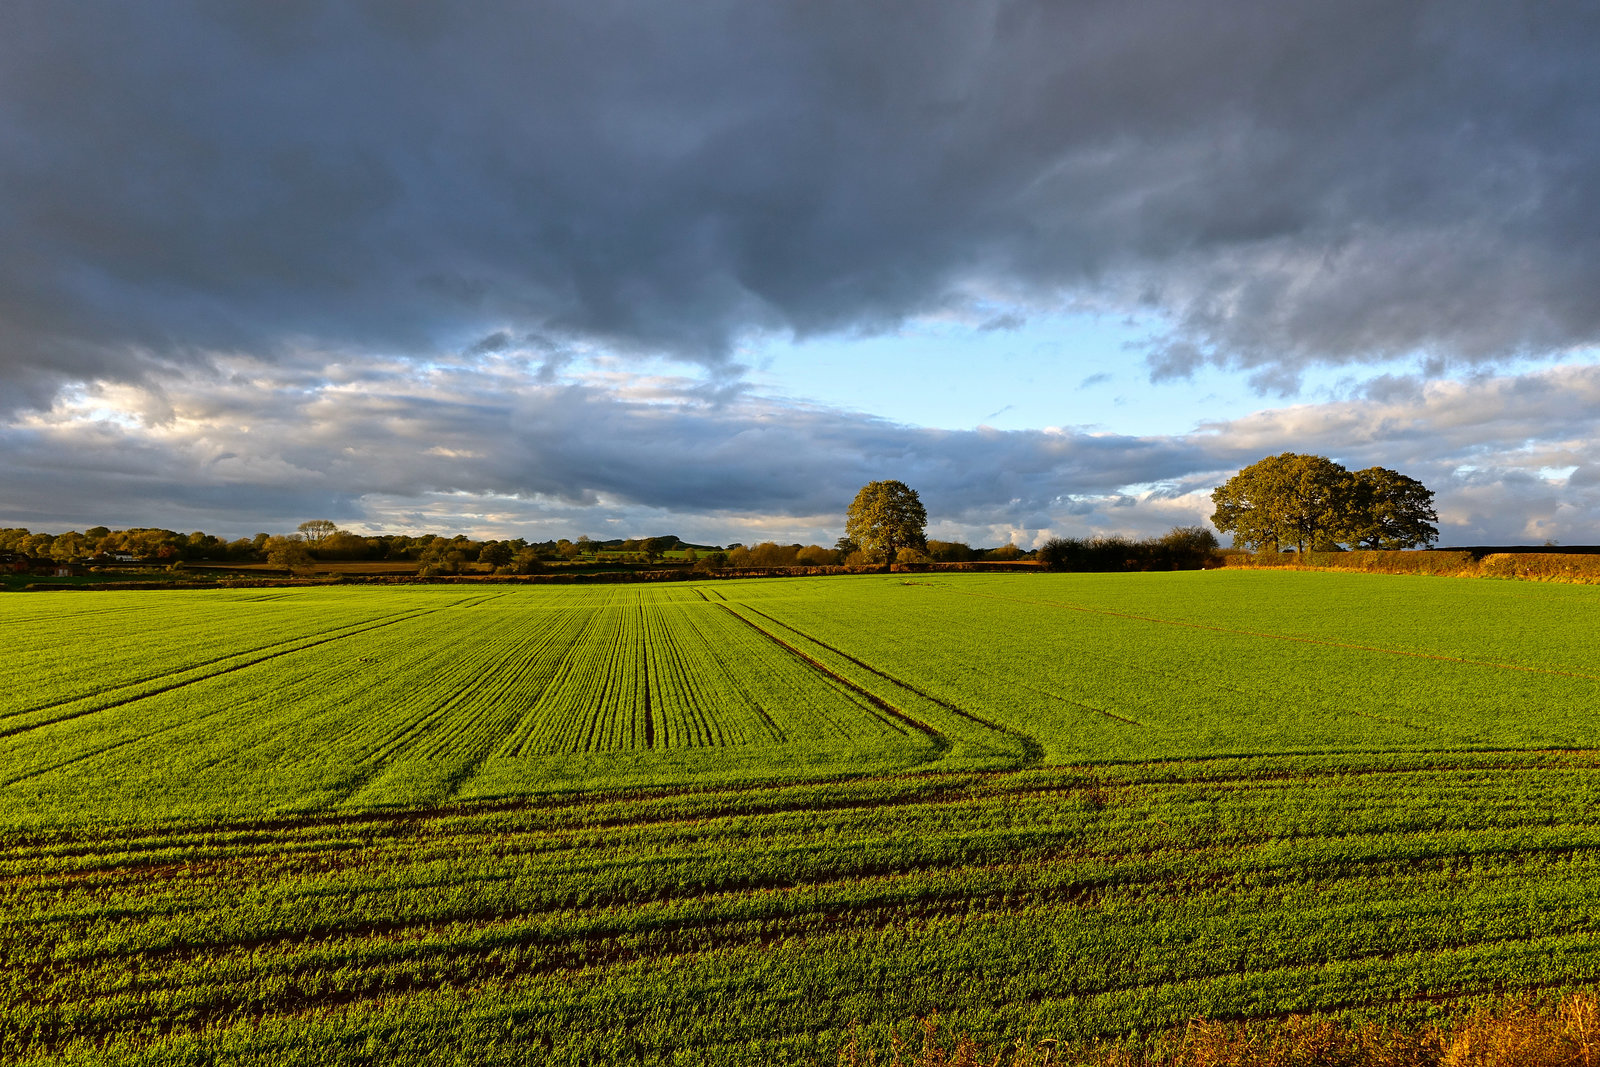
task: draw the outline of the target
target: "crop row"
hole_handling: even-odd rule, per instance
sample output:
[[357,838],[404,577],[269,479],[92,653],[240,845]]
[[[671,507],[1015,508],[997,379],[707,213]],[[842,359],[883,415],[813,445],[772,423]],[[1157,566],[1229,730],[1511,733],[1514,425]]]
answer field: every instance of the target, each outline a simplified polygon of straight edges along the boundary
[[[22,651],[0,669],[0,825],[427,803],[454,797],[511,797],[561,789],[826,776],[922,766],[989,768],[1068,760],[1133,760],[1201,755],[1586,747],[1600,687],[1583,634],[1595,589],[1286,572],[1157,575],[961,575],[624,587],[320,589],[271,594],[234,591],[5,597],[0,614]],[[36,670],[46,649],[78,670]],[[1429,632],[1427,617],[1456,620]]]
[[[1600,763],[1585,755],[1479,753],[1453,757],[1279,758],[904,777],[809,785],[563,799],[434,810],[19,832],[0,840],[0,1030],[6,1059],[206,1055],[264,1062],[290,1045],[308,1062],[338,1062],[354,1046],[396,1063],[469,1040],[488,1062],[541,1051],[555,1062],[660,1059],[690,1047],[712,1062],[829,1060],[854,1020],[880,1039],[894,1023],[931,1012],[981,1036],[1108,1037],[1176,1025],[1189,1016],[1260,1017],[1292,1010],[1349,1010],[1370,1018],[1418,1018],[1474,996],[1600,980]],[[498,1052],[482,1043],[484,1026],[504,1039]],[[619,1033],[629,1033],[643,1051],[613,1047]]]
[[510,757],[648,749],[671,750],[797,742],[850,744],[859,737],[870,739],[897,728],[876,715],[870,706],[801,661],[774,649],[703,599],[671,599],[652,589],[648,597],[632,589],[611,595],[586,628],[567,645],[551,682],[500,746],[498,755]]
[[0,688],[0,724],[14,715],[105,694],[126,697],[216,665],[271,653],[293,645],[442,607],[440,599],[402,593],[387,600],[340,589],[325,589],[318,598],[272,597],[236,591],[199,591],[179,597],[141,593],[98,593],[92,596],[10,597],[0,610],[7,637],[6,671],[27,683]]
[[[231,609],[230,630],[216,619],[216,641],[173,640],[168,625],[188,603],[148,593],[153,626],[123,643],[147,642],[148,663],[110,664],[65,687],[12,673],[29,703],[0,721],[0,822],[71,820],[80,811],[131,819],[149,815],[437,802],[458,792],[526,792],[563,773],[563,760],[636,755],[647,777],[652,753],[758,776],[777,750],[796,768],[852,762],[861,768],[917,762],[938,749],[937,738],[913,730],[860,691],[772,641],[730,611],[691,590],[614,589],[484,590],[429,589],[385,603],[386,590],[258,604],[235,593],[206,594],[200,624],[218,603]],[[262,610],[275,619],[292,611],[303,631],[251,629]],[[129,626],[131,603],[119,616]]]

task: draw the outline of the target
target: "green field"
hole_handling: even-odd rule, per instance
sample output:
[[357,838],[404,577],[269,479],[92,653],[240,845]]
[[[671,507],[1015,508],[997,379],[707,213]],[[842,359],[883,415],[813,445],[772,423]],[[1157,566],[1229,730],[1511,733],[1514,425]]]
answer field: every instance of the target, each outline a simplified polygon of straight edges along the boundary
[[1303,572],[1220,571],[1113,575],[893,575],[635,586],[353,588],[30,594],[0,597],[6,645],[0,690],[0,957],[6,960],[0,1056],[16,1060],[340,1062],[761,1062],[832,1063],[854,1021],[871,1041],[929,1011],[986,1039],[1149,1035],[1198,1015],[1246,1019],[1306,1010],[1411,1020],[1486,994],[1553,989],[1600,980],[1599,588]]

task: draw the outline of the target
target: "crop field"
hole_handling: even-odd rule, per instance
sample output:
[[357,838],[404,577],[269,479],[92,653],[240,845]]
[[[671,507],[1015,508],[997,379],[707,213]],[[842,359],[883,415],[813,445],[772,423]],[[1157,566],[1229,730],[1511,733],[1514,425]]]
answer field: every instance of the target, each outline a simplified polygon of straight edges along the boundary
[[1306,1011],[1402,1022],[1444,1015],[1475,999],[1600,983],[1600,588],[1311,572],[1221,571],[1115,575],[902,575],[584,587],[447,586],[26,594],[0,597],[0,975],[0,1059],[21,1062],[833,1063],[854,1026],[869,1045],[929,1013],[990,1043],[1023,1036],[1138,1041],[1197,1016],[1249,1020]]

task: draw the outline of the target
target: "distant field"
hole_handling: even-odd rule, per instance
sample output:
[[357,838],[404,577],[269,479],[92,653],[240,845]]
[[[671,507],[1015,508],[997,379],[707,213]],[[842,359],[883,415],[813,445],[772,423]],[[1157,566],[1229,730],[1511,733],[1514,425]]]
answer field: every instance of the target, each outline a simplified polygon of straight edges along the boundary
[[981,1035],[1085,1037],[1155,1032],[1197,1014],[1244,1019],[1312,1009],[1395,1019],[1449,1011],[1460,998],[1600,981],[1600,672],[1594,587],[1306,572],[1224,571],[1113,575],[899,575],[638,586],[328,588],[18,595],[1,598],[0,953],[8,962],[0,1057],[222,1056],[264,1062],[426,1062],[468,1041],[473,1062],[670,1060],[673,1048],[694,1047],[693,1061],[831,1063],[852,1020],[880,1042],[889,1026],[932,1011]]

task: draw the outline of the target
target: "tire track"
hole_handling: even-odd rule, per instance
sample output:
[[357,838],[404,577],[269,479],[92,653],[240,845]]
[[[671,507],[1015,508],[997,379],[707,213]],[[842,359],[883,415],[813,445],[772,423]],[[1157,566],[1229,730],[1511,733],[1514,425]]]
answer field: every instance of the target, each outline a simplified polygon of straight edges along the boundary
[[[739,607],[761,617],[879,677],[966,720],[1014,739],[1024,745],[1026,762],[1036,762],[1043,758],[1044,747],[1032,737],[973,713],[869,664],[838,648],[745,603],[740,603]],[[1079,705],[1091,711],[1095,711],[1134,725],[1143,725],[1087,705]]]
[[851,681],[736,611],[725,603],[712,602],[717,606],[832,681],[863,698],[872,706],[898,722],[927,736],[933,743],[938,754],[943,755],[952,745],[951,741],[938,730]]
[[[81,693],[74,696],[0,714],[0,720],[48,711],[52,709],[111,694],[177,674],[189,673],[214,664],[299,642],[321,635],[337,635],[355,626],[362,626],[366,623],[347,623],[308,634],[304,634],[195,662],[177,671],[168,670]],[[379,616],[378,620],[398,620],[398,616],[417,613],[415,608]]]
[[[347,638],[393,626],[445,610],[441,607],[416,612],[370,625],[362,626],[293,647],[269,653],[217,671],[141,692],[137,694],[34,723],[0,729],[0,739],[20,735],[89,715],[112,710],[217,678],[282,657],[291,655]],[[63,705],[47,705],[42,711]],[[92,697],[82,697],[77,700],[86,700]]]

